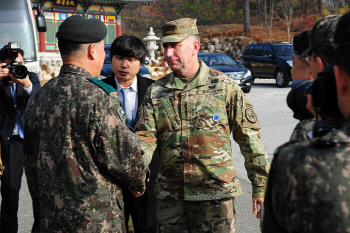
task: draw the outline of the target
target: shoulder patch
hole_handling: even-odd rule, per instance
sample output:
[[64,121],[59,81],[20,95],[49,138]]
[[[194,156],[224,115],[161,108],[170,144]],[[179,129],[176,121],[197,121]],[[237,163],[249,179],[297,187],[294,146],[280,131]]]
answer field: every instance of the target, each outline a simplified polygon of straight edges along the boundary
[[93,78],[89,80],[104,90],[108,95],[112,92],[116,92],[118,91],[111,86],[103,82],[97,78]]
[[248,108],[245,109],[245,115],[249,122],[250,121],[251,123],[255,123],[257,121],[257,117],[253,109],[248,107]]

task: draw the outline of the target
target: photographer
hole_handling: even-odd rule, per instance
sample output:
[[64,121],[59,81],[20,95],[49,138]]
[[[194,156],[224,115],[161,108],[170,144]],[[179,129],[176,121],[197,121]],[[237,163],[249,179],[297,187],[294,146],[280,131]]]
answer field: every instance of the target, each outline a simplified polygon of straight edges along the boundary
[[[349,200],[350,192],[350,178],[349,174],[350,158],[350,102],[350,61],[350,13],[346,13],[337,24],[333,22],[330,28],[335,30],[334,39],[330,40],[334,45],[335,50],[334,57],[337,63],[326,66],[324,70],[320,72],[310,88],[315,112],[323,118],[323,122],[315,121],[316,126],[322,123],[323,127],[314,127],[314,139],[290,145],[284,145],[277,150],[271,167],[265,199],[263,223],[263,232],[349,232],[350,226]],[[346,119],[336,131],[329,120],[340,119]],[[328,133],[323,129],[329,129]]]
[[[300,113],[298,104],[296,103],[296,99],[298,92],[296,92],[300,86],[312,82],[313,78],[310,65],[306,57],[299,59],[300,55],[309,48],[309,38],[311,34],[311,29],[294,35],[293,42],[294,53],[293,60],[293,66],[291,70],[293,82],[291,85],[292,88],[287,98],[287,102],[288,106],[292,109],[294,113],[293,117],[301,121],[296,125],[296,126],[291,135],[290,140],[291,142],[302,141],[310,138],[309,133],[309,126],[312,125],[313,117],[311,113],[307,112],[304,114]],[[303,109],[306,106],[302,106]]]
[[[1,177],[1,197],[2,195],[0,226],[1,232],[18,232],[18,222],[17,215],[19,198],[19,194],[23,172],[24,161],[23,148],[23,136],[24,112],[28,99],[37,93],[41,86],[37,74],[30,72],[24,77],[16,78],[14,74],[10,72],[11,67],[7,68],[5,67],[15,61],[20,64],[24,64],[23,57],[25,52],[21,49],[12,49],[7,45],[0,50],[0,131],[1,153],[3,164],[5,168]],[[35,221],[32,230],[34,232],[39,232],[39,226],[37,221]],[[35,220],[37,216],[34,210],[34,216]]]

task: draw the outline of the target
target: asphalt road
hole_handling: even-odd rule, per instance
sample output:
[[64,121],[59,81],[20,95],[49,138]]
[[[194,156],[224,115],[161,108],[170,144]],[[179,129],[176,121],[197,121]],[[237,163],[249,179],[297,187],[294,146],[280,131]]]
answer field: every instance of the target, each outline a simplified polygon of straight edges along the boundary
[[[288,141],[292,132],[298,121],[293,118],[293,113],[286,104],[286,99],[287,95],[290,90],[290,87],[284,88],[278,88],[275,84],[275,80],[262,80],[256,79],[254,84],[250,93],[246,94],[247,98],[253,105],[259,120],[261,128],[261,140],[270,159],[272,162],[274,150],[279,146]],[[240,154],[240,150],[237,144],[232,143],[232,148],[235,165],[244,193],[243,195],[236,197],[235,201],[236,217],[236,233],[255,233],[260,232],[260,222],[252,213],[251,185],[248,179],[244,165],[244,157]]]
[[[278,88],[275,84],[274,80],[257,80],[250,93],[246,94],[249,100],[253,105],[259,120],[261,128],[261,140],[270,159],[272,159],[274,150],[280,145],[288,141],[291,134],[297,122],[292,116],[292,111],[286,106],[286,96],[291,88]],[[260,232],[259,222],[252,213],[251,186],[244,167],[244,159],[240,152],[239,148],[234,142],[232,147],[236,169],[244,192],[245,193],[235,199],[236,219],[236,233],[255,233]],[[26,180],[24,175],[20,195],[20,203],[18,215],[19,221],[19,233],[29,233],[33,222],[33,218],[30,195],[27,186]]]

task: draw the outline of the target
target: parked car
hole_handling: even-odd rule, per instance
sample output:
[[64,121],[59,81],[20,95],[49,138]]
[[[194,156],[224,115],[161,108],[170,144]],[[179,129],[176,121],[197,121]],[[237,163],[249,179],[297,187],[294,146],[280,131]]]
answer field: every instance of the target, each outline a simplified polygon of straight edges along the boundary
[[293,48],[292,44],[288,43],[254,43],[247,46],[241,58],[244,60],[244,65],[252,72],[253,82],[255,78],[275,79],[278,87],[284,87],[288,86],[290,81],[292,81],[291,70],[293,66]]
[[202,61],[208,66],[212,68],[216,69],[226,74],[236,82],[241,88],[244,93],[249,93],[251,89],[251,85],[253,81],[252,79],[251,72],[244,66],[235,61],[234,59],[229,56],[225,54],[215,53],[199,53],[198,55],[198,59]]
[[[106,78],[107,77],[111,74],[113,73],[110,54],[110,49],[111,45],[105,45],[105,58],[103,67],[99,78],[102,79]],[[140,69],[139,72],[140,75],[147,78],[152,79],[149,70],[145,67],[145,63],[147,66],[148,62],[149,61],[145,61],[145,62]]]

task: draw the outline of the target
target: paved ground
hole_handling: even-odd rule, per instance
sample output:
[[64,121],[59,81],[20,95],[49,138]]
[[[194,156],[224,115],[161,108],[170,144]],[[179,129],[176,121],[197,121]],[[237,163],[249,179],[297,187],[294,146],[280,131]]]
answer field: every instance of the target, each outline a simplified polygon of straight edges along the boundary
[[[270,158],[272,160],[274,150],[280,145],[288,140],[297,121],[292,118],[292,111],[286,106],[286,96],[290,89],[291,88],[280,88],[276,87],[273,80],[256,80],[256,83],[253,87],[251,93],[247,94],[248,100],[253,104],[259,119],[261,127],[261,139]],[[255,233],[260,232],[259,222],[252,213],[251,186],[246,174],[244,166],[244,159],[239,150],[238,146],[233,145],[233,151],[235,164],[237,171],[244,193],[244,194],[236,198],[235,202],[236,208],[236,233]],[[25,178],[24,176],[20,196],[20,206],[18,215],[19,221],[19,233],[25,233],[30,232],[31,226],[33,222],[33,218],[31,206],[31,199],[28,190]]]

